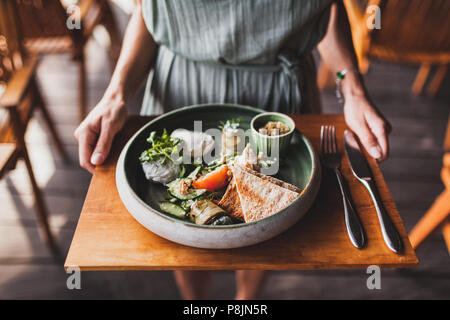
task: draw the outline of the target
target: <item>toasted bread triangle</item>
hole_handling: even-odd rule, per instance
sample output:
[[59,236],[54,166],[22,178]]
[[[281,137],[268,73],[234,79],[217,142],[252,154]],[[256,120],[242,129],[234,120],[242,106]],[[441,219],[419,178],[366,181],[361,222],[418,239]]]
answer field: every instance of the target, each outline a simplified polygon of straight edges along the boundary
[[225,193],[222,198],[218,205],[228,212],[231,216],[240,221],[245,221],[237,189],[234,177],[233,177],[228,186]]
[[237,166],[233,166],[232,170],[239,196],[240,202],[244,216],[245,222],[250,222],[257,221],[270,216],[278,212],[283,209],[295,200],[299,195],[299,193],[282,187],[267,180],[250,173],[247,171],[242,169]]

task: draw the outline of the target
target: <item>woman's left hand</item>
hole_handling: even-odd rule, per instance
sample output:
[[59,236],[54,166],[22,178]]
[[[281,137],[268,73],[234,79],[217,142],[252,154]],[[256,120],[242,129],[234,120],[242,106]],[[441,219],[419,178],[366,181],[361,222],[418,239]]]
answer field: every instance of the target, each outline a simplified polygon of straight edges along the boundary
[[389,123],[373,105],[368,98],[366,94],[360,94],[354,95],[350,94],[345,97],[344,113],[346,122],[349,127],[359,138],[362,144],[369,154],[380,162],[381,162],[387,159],[389,155],[389,145],[388,136],[391,130],[391,127]]

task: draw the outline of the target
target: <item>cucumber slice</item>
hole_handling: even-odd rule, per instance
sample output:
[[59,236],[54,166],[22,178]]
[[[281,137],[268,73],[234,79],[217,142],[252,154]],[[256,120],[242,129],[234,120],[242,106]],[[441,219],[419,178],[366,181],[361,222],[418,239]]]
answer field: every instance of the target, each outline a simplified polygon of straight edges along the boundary
[[183,179],[177,179],[167,184],[168,189],[171,194],[175,197],[181,200],[191,200],[196,198],[202,195],[208,191],[205,189],[192,189],[191,188],[190,193],[185,194],[181,194],[179,191],[180,189],[179,185],[182,180]]
[[185,194],[180,194],[178,191],[174,190],[169,190],[172,195],[177,198],[181,200],[192,200],[197,198],[207,192],[207,190],[205,189],[193,189],[191,193]]
[[203,166],[197,166],[189,175],[187,178],[191,179],[195,179],[198,174],[200,171],[202,167]]
[[178,179],[174,180],[166,184],[166,185],[169,189],[178,186],[181,180],[182,179]]
[[161,210],[176,217],[184,219],[186,216],[186,211],[182,208],[174,203],[165,201],[166,202],[161,202],[159,203]]

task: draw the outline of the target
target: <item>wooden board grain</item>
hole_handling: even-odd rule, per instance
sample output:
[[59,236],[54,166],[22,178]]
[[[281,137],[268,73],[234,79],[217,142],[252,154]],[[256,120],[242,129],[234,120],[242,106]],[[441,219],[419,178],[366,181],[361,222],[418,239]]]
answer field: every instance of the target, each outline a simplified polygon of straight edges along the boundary
[[[383,177],[376,162],[370,158],[369,162],[379,191],[386,208],[400,233],[405,246],[404,252],[400,256],[392,252],[384,244],[374,206],[366,190],[352,175],[346,159],[342,159],[342,172],[348,182],[357,212],[360,216],[368,238],[367,248],[360,250],[354,248],[349,241],[345,227],[341,196],[334,176],[325,170],[319,195],[310,211],[294,226],[286,232],[275,238],[260,244],[244,248],[223,250],[213,250],[193,248],[177,244],[164,239],[150,232],[133,219],[120,200],[115,184],[115,165],[119,154],[124,144],[133,133],[151,118],[131,117],[127,122],[124,130],[116,137],[110,156],[105,164],[97,169],[92,180],[65,264],[66,268],[76,266],[83,270],[171,270],[188,269],[207,270],[254,269],[341,269],[362,268],[372,265],[395,268],[415,266],[418,261],[414,251],[411,247],[401,220]],[[336,126],[339,146],[339,151],[343,153],[342,135],[346,127],[342,115],[295,115],[294,119],[298,128],[311,139],[317,150],[319,146],[319,129],[322,124],[332,124]]]

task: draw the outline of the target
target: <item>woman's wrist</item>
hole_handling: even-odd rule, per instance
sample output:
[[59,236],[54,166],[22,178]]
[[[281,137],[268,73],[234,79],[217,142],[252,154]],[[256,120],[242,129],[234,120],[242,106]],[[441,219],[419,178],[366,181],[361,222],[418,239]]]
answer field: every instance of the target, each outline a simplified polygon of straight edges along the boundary
[[365,96],[366,92],[362,76],[359,72],[350,72],[346,73],[345,77],[341,82],[341,87],[342,93],[345,99],[346,99],[353,96]]
[[129,96],[130,86],[130,81],[129,76],[130,72],[129,68],[117,66],[112,76],[109,84],[105,92],[104,96],[108,101],[112,102],[117,105],[125,105],[127,101]]
[[108,104],[112,107],[117,108],[121,108],[125,106],[126,105],[126,101],[127,99],[125,93],[124,86],[120,84],[115,84],[112,81],[106,90],[102,99],[102,100],[107,101],[107,105]]

